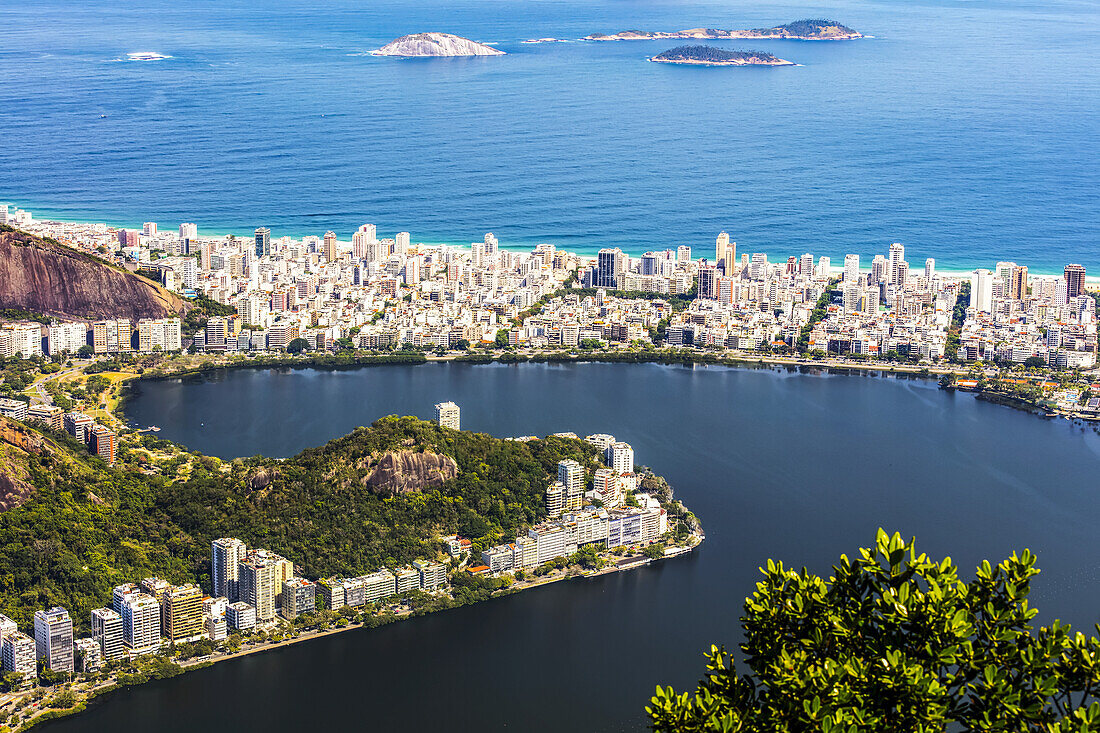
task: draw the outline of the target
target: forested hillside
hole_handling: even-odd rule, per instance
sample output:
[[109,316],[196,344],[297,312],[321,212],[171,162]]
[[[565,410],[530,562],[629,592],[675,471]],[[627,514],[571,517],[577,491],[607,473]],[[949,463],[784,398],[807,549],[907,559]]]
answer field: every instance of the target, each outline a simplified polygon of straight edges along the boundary
[[15,476],[30,492],[21,505],[0,514],[0,611],[26,625],[36,609],[56,604],[69,608],[78,624],[87,627],[89,610],[107,603],[114,585],[155,574],[174,582],[198,580],[208,589],[210,540],[227,534],[278,552],[300,565],[307,576],[363,573],[384,565],[402,564],[437,552],[434,536],[459,532],[484,544],[507,540],[544,514],[543,495],[558,460],[569,456],[594,467],[595,449],[582,441],[554,437],[528,442],[498,440],[487,435],[449,430],[414,418],[389,417],[285,461],[260,457],[227,462],[186,452],[170,443],[146,437],[144,448],[121,448],[119,466],[111,468],[65,437],[24,428],[4,419],[1,436],[17,433],[34,439],[20,447],[4,441],[0,474]]

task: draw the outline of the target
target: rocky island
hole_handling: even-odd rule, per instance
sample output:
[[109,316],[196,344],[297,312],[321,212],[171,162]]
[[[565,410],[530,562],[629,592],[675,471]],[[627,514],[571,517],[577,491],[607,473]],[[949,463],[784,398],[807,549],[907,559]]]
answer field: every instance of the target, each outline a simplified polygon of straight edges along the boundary
[[836,21],[823,19],[807,19],[770,28],[742,30],[728,30],[708,28],[695,28],[674,32],[629,30],[610,35],[597,33],[587,36],[582,40],[597,41],[624,40],[692,39],[775,39],[798,40],[852,40],[865,37],[864,35]]
[[408,35],[398,38],[372,53],[379,56],[410,57],[444,57],[504,55],[506,53],[487,45],[451,34],[434,32],[427,32]]
[[769,66],[791,66],[795,63],[777,57],[769,53],[757,51],[734,51],[702,45],[689,46],[685,45],[664,52],[649,59],[651,62],[687,65],[719,66],[744,66],[748,65]]

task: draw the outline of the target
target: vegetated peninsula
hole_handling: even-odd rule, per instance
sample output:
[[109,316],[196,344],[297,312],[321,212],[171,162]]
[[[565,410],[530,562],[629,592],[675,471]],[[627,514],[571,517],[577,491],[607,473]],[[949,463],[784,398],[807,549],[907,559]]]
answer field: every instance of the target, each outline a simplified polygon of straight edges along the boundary
[[505,52],[487,45],[451,34],[435,32],[427,32],[408,35],[398,38],[373,53],[379,56],[410,57],[444,57],[505,55]]
[[794,63],[777,57],[769,53],[757,51],[736,51],[701,45],[684,45],[669,50],[650,58],[651,62],[687,65],[720,66],[745,66],[749,65],[768,66],[786,66],[795,65]]
[[865,37],[860,33],[836,21],[824,19],[807,19],[769,28],[742,30],[728,30],[708,28],[695,28],[674,32],[629,30],[610,35],[597,33],[587,36],[582,40],[599,41],[626,40],[685,39],[777,39],[800,40],[852,40]]

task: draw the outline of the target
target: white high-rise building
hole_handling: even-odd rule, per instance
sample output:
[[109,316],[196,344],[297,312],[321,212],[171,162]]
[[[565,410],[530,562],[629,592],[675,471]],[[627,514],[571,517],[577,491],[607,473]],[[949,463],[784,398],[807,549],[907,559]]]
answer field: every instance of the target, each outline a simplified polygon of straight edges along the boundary
[[924,275],[927,282],[931,283],[935,276],[935,262],[934,258],[926,258]]
[[844,282],[855,282],[859,276],[860,256],[857,254],[846,254],[844,262]]
[[44,659],[48,668],[53,671],[70,673],[75,672],[73,640],[73,625],[67,609],[55,607],[48,610],[39,610],[34,613],[34,621],[36,654],[39,659]]
[[870,284],[881,284],[890,280],[889,261],[882,255],[875,255],[872,262]]
[[353,235],[352,241],[353,247],[353,255],[356,260],[370,260],[371,246],[377,243],[376,228],[374,224],[363,224]]
[[622,442],[616,442],[607,447],[606,458],[607,464],[617,473],[633,473],[634,469],[634,452],[632,448],[628,443]]
[[460,409],[454,402],[445,402],[434,405],[437,412],[437,421],[440,426],[456,430],[460,430]]
[[123,625],[121,616],[112,609],[108,608],[99,608],[91,611],[91,623],[92,639],[98,643],[104,660],[109,661],[123,657],[124,652],[124,646]]
[[157,224],[154,222],[145,222],[143,225],[143,235],[150,237],[155,237],[157,234]]
[[577,461],[570,459],[559,461],[558,468],[558,482],[564,487],[564,496],[565,510],[576,510],[582,507],[585,488],[585,470]]
[[813,275],[813,257],[811,253],[804,253],[799,260],[799,273],[804,276],[809,277]]
[[690,246],[682,245],[677,248],[677,256],[676,261],[680,264],[685,264],[691,262],[691,250]]
[[260,549],[255,549],[248,553],[239,565],[238,593],[240,600],[256,608],[257,623],[265,623],[274,620],[282,595],[282,585],[284,581],[294,576],[293,563],[271,551]]
[[238,594],[239,568],[240,563],[247,554],[247,548],[245,543],[239,539],[226,537],[214,540],[212,544],[212,561],[211,574],[214,597],[225,597],[231,602],[239,601]]
[[971,296],[970,305],[975,308],[978,312],[990,313],[992,308],[993,280],[993,274],[988,270],[980,269],[974,271],[971,278]]
[[135,656],[154,653],[160,648],[161,622],[161,608],[156,598],[143,592],[125,596],[122,605],[123,644],[129,656]]
[[18,632],[18,626],[13,620],[2,614],[0,614],[0,643],[2,643],[3,638],[8,635],[13,634]]
[[395,237],[395,243],[394,254],[400,257],[406,257],[410,243],[410,232],[398,232]]
[[79,322],[61,323],[49,326],[47,336],[47,351],[52,357],[66,351],[73,354],[87,343],[88,324]]
[[827,256],[821,256],[819,259],[817,269],[816,276],[820,278],[830,277],[831,273],[831,258]]
[[888,279],[890,283],[896,286],[904,285],[902,264],[904,263],[904,245],[896,242],[891,244],[889,252],[889,275]]
[[179,227],[179,240],[192,240],[197,238],[197,227],[195,223],[181,223]]
[[25,634],[18,631],[5,636],[1,644],[0,657],[4,671],[22,674],[25,682],[37,678],[36,641]]

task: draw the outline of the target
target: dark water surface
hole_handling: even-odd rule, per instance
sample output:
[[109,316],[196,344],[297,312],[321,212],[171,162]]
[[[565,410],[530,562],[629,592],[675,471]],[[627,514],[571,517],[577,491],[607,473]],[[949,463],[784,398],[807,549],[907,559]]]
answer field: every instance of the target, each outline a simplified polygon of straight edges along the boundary
[[429,364],[340,372],[243,370],[208,378],[145,383],[126,411],[137,424],[162,426],[162,436],[223,457],[256,454],[288,456],[387,414],[432,415],[434,403],[451,398],[461,406],[463,427],[503,437],[564,431],[612,433],[634,445],[638,460],[664,475],[704,524],[709,539],[695,554],[617,576],[570,582],[373,631],[359,630],[254,656],[112,696],[86,714],[48,726],[51,733],[121,730],[144,726],[160,731],[292,731],[338,727],[417,730],[613,731],[642,728],[644,705],[656,682],[691,685],[701,673],[701,652],[712,643],[736,643],[738,614],[768,557],[826,572],[837,557],[871,541],[878,526],[915,536],[931,556],[951,555],[968,572],[983,558],[998,560],[1025,546],[1038,553],[1042,570],[1032,596],[1046,621],[1056,616],[1088,628],[1100,618],[1100,587],[1094,546],[1100,511],[1096,477],[1100,461],[1100,437],[1072,426],[936,390],[934,382],[725,368],[611,364],[482,366]]

